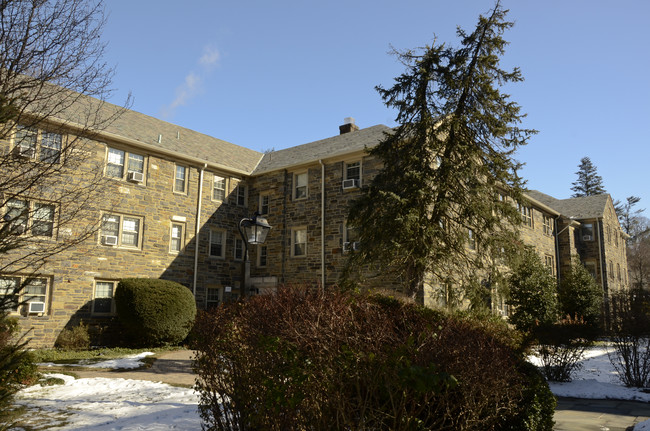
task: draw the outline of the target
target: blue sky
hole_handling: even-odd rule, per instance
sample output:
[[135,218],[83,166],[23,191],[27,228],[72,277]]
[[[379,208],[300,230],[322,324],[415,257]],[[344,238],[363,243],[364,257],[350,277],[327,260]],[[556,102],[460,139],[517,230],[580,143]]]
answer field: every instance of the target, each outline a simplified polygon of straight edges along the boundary
[[[361,128],[382,124],[394,126],[395,112],[385,108],[374,86],[388,87],[404,69],[389,52],[392,46],[398,49],[418,48],[437,40],[457,47],[456,26],[472,31],[479,15],[487,13],[493,5],[492,0],[314,1],[192,1],[109,0],[106,5],[109,18],[103,35],[108,44],[107,62],[116,66],[112,103],[121,103],[130,91],[134,99],[132,109],[254,150],[281,149],[336,135],[345,117],[353,117]],[[506,89],[528,115],[523,126],[540,130],[515,157],[526,164],[522,172],[530,187],[559,198],[569,198],[580,158],[589,155],[614,200],[637,194],[642,200],[639,206],[650,210],[650,193],[648,179],[650,100],[650,3],[646,0],[546,0],[502,0],[515,26],[503,36],[510,42],[501,64],[506,68],[521,67],[525,81]]]

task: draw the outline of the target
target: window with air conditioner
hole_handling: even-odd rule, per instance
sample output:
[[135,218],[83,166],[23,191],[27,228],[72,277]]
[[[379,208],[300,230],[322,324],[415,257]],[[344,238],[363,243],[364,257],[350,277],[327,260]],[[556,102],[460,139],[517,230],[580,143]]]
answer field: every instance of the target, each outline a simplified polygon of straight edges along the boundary
[[581,233],[582,241],[593,241],[594,237],[594,233],[593,224],[591,223],[584,223],[581,229]]
[[105,176],[113,178],[138,183],[144,182],[145,178],[145,158],[143,155],[115,148],[107,147],[107,154]]
[[61,134],[42,130],[35,127],[29,127],[22,125],[17,125],[14,136],[14,155],[20,157],[30,159],[37,159],[43,162],[56,163],[60,163],[63,146],[63,138]]
[[127,248],[133,248],[137,249],[141,248],[143,218],[121,214],[107,213],[102,216],[101,231],[101,236],[102,244],[108,246],[115,246]]
[[8,311],[12,313],[26,315],[32,315],[36,314],[41,315],[47,313],[47,306],[49,291],[50,279],[46,277],[20,276],[10,276],[0,275],[0,295],[8,300]]
[[342,187],[344,190],[349,189],[359,188],[361,185],[361,161],[356,161],[352,162],[348,162],[344,163],[344,167]]
[[360,244],[358,234],[356,227],[345,224],[344,226],[343,245],[343,252],[347,253],[359,250]]

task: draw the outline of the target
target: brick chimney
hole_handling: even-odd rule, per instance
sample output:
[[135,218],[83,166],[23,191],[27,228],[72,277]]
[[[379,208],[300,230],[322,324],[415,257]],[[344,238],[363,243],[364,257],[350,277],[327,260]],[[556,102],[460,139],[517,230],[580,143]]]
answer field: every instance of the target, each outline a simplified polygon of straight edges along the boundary
[[344,124],[340,126],[339,127],[340,134],[350,133],[351,132],[360,130],[359,129],[359,127],[355,124],[355,120],[351,117],[348,117],[344,119]]

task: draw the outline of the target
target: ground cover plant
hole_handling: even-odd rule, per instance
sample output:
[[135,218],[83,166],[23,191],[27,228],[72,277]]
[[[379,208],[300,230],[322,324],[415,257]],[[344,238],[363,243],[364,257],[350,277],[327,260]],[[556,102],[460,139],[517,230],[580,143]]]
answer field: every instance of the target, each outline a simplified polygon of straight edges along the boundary
[[555,401],[538,371],[526,363],[511,331],[497,319],[478,320],[465,316],[453,316],[382,296],[338,291],[301,288],[281,288],[277,294],[254,297],[200,314],[194,332],[196,355],[197,389],[200,394],[200,413],[206,430],[364,429],[418,430],[431,429],[518,429],[551,430]]

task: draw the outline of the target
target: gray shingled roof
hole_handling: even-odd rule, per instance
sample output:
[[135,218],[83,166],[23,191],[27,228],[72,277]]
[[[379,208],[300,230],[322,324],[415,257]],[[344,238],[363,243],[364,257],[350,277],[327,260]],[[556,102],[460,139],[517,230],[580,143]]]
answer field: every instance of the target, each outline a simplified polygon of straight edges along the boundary
[[[207,135],[130,110],[126,110],[114,122],[104,129],[104,131],[145,144],[207,162],[220,165],[250,174],[262,159],[263,154]],[[82,97],[76,105],[63,114],[67,119],[83,124],[83,115],[89,104],[96,108],[100,102],[96,99]],[[108,118],[122,108],[104,101],[100,111],[103,118]],[[162,135],[159,143],[159,135]]]
[[263,159],[254,171],[253,175],[260,174],[280,169],[288,168],[357,151],[361,151],[365,148],[373,148],[384,137],[384,133],[390,132],[393,129],[384,125],[378,125],[370,127],[290,148],[272,152],[265,154]]
[[557,199],[536,190],[532,190],[527,192],[530,197],[559,212],[564,216],[580,220],[584,219],[603,218],[605,211],[607,202],[609,198],[609,194],[603,194],[581,197],[565,199]]

